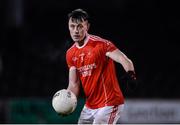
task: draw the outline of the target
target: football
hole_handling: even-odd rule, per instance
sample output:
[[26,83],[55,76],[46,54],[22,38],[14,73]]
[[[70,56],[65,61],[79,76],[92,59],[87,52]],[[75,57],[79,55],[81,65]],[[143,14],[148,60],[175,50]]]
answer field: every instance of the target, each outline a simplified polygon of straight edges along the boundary
[[52,105],[55,111],[59,114],[63,115],[67,115],[71,113],[76,109],[77,103],[77,98],[75,94],[69,90],[64,89],[57,91],[54,95],[52,101]]

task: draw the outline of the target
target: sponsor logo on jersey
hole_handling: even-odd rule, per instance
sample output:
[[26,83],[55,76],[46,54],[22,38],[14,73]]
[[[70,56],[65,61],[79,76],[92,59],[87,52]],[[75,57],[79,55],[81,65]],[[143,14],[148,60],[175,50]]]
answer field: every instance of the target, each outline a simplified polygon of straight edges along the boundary
[[85,65],[81,67],[78,68],[78,70],[83,77],[90,76],[91,76],[92,72],[93,69],[97,67],[95,63],[87,65]]

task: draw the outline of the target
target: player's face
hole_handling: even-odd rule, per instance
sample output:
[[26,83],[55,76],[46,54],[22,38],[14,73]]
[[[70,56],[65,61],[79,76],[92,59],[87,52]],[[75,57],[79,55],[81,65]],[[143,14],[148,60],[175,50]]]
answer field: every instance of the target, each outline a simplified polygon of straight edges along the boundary
[[74,42],[81,42],[83,40],[87,33],[88,29],[88,24],[89,26],[88,21],[83,21],[85,20],[79,21],[81,20],[72,20],[70,17],[69,24],[69,29],[71,37],[72,38]]

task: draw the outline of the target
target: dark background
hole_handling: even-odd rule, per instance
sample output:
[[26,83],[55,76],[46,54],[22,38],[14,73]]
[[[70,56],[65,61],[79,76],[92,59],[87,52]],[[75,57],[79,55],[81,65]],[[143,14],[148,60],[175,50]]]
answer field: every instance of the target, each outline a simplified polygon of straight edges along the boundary
[[[0,98],[33,97],[51,97],[57,90],[68,87],[68,69],[66,64],[65,55],[66,51],[72,43],[69,33],[67,23],[67,14],[77,8],[81,8],[87,11],[91,18],[91,25],[89,33],[100,36],[113,41],[115,45],[131,59],[134,63],[138,79],[142,82],[134,92],[127,92],[125,84],[120,84],[126,98],[163,98],[168,99],[180,97],[179,86],[180,88],[179,75],[180,66],[179,51],[179,30],[180,28],[179,7],[176,1],[138,0],[139,1],[130,0],[113,0],[111,1],[97,0],[17,0],[0,0],[0,13],[1,17],[0,22],[0,28],[1,32],[0,41]],[[117,65],[118,80],[124,73],[121,65]]]

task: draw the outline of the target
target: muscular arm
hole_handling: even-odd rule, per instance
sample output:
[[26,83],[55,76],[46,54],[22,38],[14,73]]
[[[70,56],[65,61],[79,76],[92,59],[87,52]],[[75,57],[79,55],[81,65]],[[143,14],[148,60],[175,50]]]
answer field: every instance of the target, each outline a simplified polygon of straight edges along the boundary
[[72,66],[71,68],[70,66],[69,73],[69,84],[67,90],[71,90],[76,96],[77,97],[78,97],[80,89],[80,81],[78,76],[77,73],[76,67]]
[[107,56],[113,60],[121,64],[127,73],[129,71],[134,71],[134,66],[131,60],[123,53],[118,49],[115,50],[111,52],[107,52],[106,55]]

